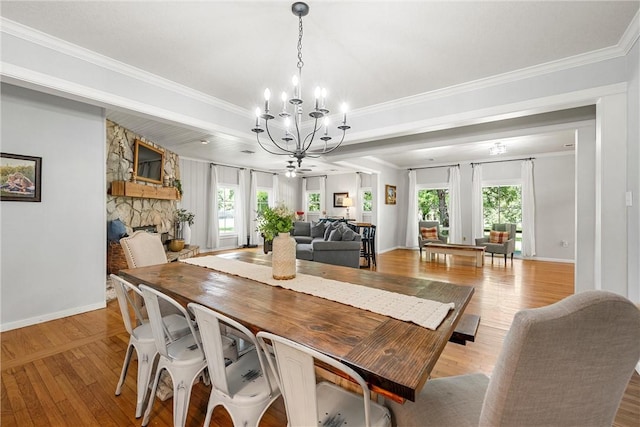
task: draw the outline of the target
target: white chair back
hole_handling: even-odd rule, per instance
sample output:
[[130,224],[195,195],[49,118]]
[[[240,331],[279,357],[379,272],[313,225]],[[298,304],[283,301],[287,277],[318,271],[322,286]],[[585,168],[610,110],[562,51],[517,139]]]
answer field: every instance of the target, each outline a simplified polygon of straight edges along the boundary
[[[130,336],[133,334],[133,329],[143,323],[147,320],[142,314],[138,306],[135,302],[130,292],[142,299],[142,293],[137,287],[131,284],[117,275],[111,274],[110,277],[115,290],[119,306],[125,327]],[[134,319],[131,318],[130,309],[132,309],[134,314]]]
[[202,351],[201,343],[196,332],[195,324],[191,319],[185,308],[172,298],[167,295],[148,286],[142,284],[138,286],[142,293],[147,311],[157,349],[160,354],[170,360],[174,360],[167,350],[167,345],[180,337],[173,334],[163,318],[166,313],[161,312],[161,306],[160,301],[164,301],[167,306],[172,307],[176,310],[186,319],[190,332],[194,336],[197,347]]
[[168,263],[166,253],[159,234],[155,233],[151,233],[141,230],[133,233],[131,236],[120,239],[120,243],[124,252],[128,267],[133,268]]
[[[284,399],[288,422],[290,427],[318,425],[319,415],[315,372],[314,367],[314,359],[321,361],[345,373],[358,383],[363,394],[362,401],[365,425],[370,427],[370,402],[369,389],[361,376],[348,366],[308,347],[271,333],[260,332],[257,334],[258,342],[266,355],[272,347],[275,358],[275,367],[271,358],[267,358],[276,378]],[[270,348],[265,339],[271,342]]]

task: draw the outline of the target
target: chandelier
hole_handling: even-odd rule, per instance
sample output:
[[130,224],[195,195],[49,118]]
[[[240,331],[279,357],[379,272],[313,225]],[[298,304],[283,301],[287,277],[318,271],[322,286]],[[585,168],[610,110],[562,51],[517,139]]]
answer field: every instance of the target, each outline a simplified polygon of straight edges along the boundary
[[294,167],[293,162],[294,161],[288,161],[289,165],[285,168],[287,169],[285,175],[288,178],[292,178],[296,177],[295,165]]
[[489,152],[490,156],[497,155],[498,155],[506,153],[506,147],[504,144],[500,143],[495,143],[494,145],[490,147]]
[[[313,119],[313,129],[305,135],[302,129],[303,108],[302,89],[302,69],[304,65],[302,58],[302,42],[303,30],[302,17],[309,13],[309,6],[301,1],[292,4],[292,13],[299,18],[299,32],[297,48],[298,68],[297,74],[292,77],[293,94],[290,98],[286,92],[281,93],[282,109],[277,115],[283,120],[284,134],[281,139],[273,136],[268,123],[276,117],[271,113],[269,102],[272,92],[267,88],[264,92],[264,112],[257,108],[255,127],[251,129],[256,135],[257,141],[261,148],[271,154],[289,156],[296,159],[299,167],[305,157],[315,158],[333,151],[339,147],[344,140],[346,132],[351,127],[347,125],[347,109],[346,104],[342,104],[342,123],[336,128],[343,132],[339,143],[331,148],[328,144],[332,138],[329,134],[329,111],[326,107],[326,89],[316,88],[314,94],[315,100],[313,109],[307,114]],[[311,146],[318,138],[325,143],[322,148],[309,151]],[[260,134],[265,132],[268,137],[265,145],[261,140]]]

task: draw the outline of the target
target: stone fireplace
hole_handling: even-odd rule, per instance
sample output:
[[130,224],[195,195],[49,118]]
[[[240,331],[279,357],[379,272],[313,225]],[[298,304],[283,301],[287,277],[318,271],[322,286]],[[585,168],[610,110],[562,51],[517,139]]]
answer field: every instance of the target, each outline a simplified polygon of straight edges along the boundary
[[[107,194],[107,221],[119,219],[125,224],[128,234],[132,233],[134,227],[155,226],[158,233],[168,233],[171,239],[173,235],[173,221],[176,209],[177,201],[173,200],[163,200],[154,198],[115,196]],[[131,175],[129,171],[133,168],[134,154],[134,140],[139,139],[150,145],[161,148],[156,144],[130,131],[111,121],[107,120],[107,133],[106,137],[107,149],[107,192],[111,188],[112,181],[128,181]],[[178,155],[164,149],[164,175],[176,179],[180,179],[179,162]],[[142,181],[137,184],[146,184]]]

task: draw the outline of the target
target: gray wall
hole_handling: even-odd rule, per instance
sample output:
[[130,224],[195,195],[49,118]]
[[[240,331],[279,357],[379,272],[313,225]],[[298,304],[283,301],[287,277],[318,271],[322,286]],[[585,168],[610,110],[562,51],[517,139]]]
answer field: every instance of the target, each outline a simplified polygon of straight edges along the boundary
[[105,306],[106,224],[105,117],[102,109],[9,85],[1,84],[2,152],[42,157],[42,199],[40,203],[3,201],[1,207],[2,242],[1,265],[1,329],[6,330],[100,308]]

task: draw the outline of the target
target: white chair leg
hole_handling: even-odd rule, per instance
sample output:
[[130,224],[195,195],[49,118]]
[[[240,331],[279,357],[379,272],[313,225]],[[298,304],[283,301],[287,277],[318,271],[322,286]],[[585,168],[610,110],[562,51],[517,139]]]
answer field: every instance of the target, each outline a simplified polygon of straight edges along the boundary
[[154,380],[149,400],[144,416],[142,423],[142,426],[145,427],[147,426],[149,421],[150,415],[156,395],[157,387],[159,382],[160,376],[164,367],[158,366]]
[[128,369],[130,362],[132,353],[134,349],[133,344],[129,343],[123,364],[121,374],[116,390],[115,395],[118,396],[121,394],[121,388],[125,380]]
[[146,398],[151,377],[156,353],[155,348],[155,344],[152,344],[144,348],[139,349],[138,354],[137,397],[136,412],[135,417],[140,418],[144,409],[144,403]]

